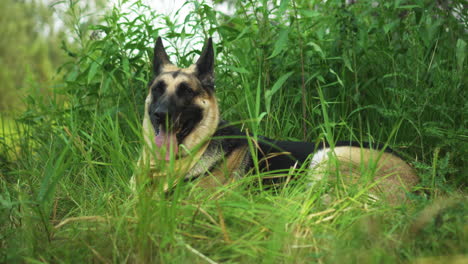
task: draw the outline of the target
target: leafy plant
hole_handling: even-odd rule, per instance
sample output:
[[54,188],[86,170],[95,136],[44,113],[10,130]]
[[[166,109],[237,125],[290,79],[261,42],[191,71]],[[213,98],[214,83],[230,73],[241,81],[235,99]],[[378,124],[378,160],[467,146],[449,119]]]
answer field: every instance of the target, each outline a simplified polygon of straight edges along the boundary
[[[173,16],[166,16],[138,1],[124,3],[109,10],[101,21],[90,26],[91,36],[84,34],[78,13],[70,11],[78,44],[62,46],[69,56],[69,62],[61,67],[63,78],[51,97],[33,93],[26,100],[26,109],[17,122],[17,136],[8,141],[0,139],[0,262],[165,262],[174,263],[195,262],[284,263],[327,262],[408,262],[440,256],[447,261],[457,257],[466,258],[466,184],[467,144],[466,63],[466,17],[459,12],[465,3],[455,1],[449,6],[432,1],[395,2],[357,1],[317,1],[284,0],[280,1],[232,1],[233,14],[226,15],[204,2],[189,1]],[[163,37],[172,60],[182,67],[192,64],[206,36],[213,36],[216,41],[216,91],[224,119],[240,124],[252,134],[291,140],[300,139],[314,142],[344,140],[387,144],[417,168],[421,181],[418,194],[412,194],[413,205],[391,208],[383,204],[367,205],[360,197],[364,190],[340,192],[336,201],[326,201],[335,186],[310,187],[309,179],[291,171],[298,180],[280,188],[262,189],[251,181],[263,176],[255,173],[232,185],[220,187],[212,194],[189,182],[179,184],[170,195],[159,188],[153,193],[139,192],[138,197],[130,190],[129,183],[141,145],[140,127],[148,82],[153,78],[150,68],[153,42],[158,35]]]

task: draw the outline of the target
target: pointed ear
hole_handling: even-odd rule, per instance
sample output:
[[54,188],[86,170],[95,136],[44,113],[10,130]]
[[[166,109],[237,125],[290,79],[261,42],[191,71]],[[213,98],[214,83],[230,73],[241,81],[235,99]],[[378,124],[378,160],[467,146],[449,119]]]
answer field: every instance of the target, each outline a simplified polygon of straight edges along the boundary
[[163,45],[161,37],[158,37],[157,41],[156,41],[154,49],[153,66],[153,72],[155,76],[159,75],[164,65],[168,64],[172,64],[169,60],[169,58],[167,54]]
[[208,38],[207,42],[206,42],[199,59],[196,63],[196,70],[197,76],[201,82],[203,86],[208,87],[214,90],[214,53],[212,41],[212,38]]

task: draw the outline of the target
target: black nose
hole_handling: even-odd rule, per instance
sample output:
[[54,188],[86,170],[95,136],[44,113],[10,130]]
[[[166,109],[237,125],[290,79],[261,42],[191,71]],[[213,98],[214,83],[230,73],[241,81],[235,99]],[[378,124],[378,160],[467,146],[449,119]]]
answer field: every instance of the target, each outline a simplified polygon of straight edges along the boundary
[[169,114],[165,111],[159,111],[154,113],[154,116],[157,122],[160,123],[164,122],[168,115]]

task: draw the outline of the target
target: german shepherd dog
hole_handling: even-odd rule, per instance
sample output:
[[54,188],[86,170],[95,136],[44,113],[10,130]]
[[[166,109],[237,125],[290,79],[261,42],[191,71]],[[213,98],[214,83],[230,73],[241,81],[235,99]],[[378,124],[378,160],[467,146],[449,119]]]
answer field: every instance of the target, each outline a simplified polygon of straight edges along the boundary
[[263,172],[279,175],[268,179],[287,179],[293,168],[306,168],[307,171],[300,174],[310,177],[312,183],[327,176],[340,174],[343,181],[352,184],[358,183],[367,169],[373,177],[367,184],[372,197],[387,200],[392,203],[398,203],[406,199],[406,194],[419,181],[413,169],[389,149],[370,148],[367,144],[362,145],[351,142],[337,142],[333,148],[325,144],[318,146],[312,143],[289,141],[279,141],[260,136],[255,141],[239,129],[221,120],[215,92],[214,71],[214,52],[211,37],[206,43],[197,62],[187,68],[179,68],[171,63],[160,38],[155,43],[153,63],[154,78],[148,85],[149,91],[146,99],[143,123],[143,136],[145,143],[138,167],[145,168],[145,173],[137,173],[136,184],[153,181],[162,176],[165,180],[165,188],[169,189],[181,180],[187,181],[196,180],[200,186],[207,188],[232,182],[243,177],[255,169]]

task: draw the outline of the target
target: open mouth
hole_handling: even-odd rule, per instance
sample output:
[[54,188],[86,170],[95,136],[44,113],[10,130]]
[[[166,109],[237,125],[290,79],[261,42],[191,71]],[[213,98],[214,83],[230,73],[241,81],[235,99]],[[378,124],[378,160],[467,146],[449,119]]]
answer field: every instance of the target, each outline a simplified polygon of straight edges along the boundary
[[159,148],[164,148],[165,150],[165,160],[168,161],[170,160],[171,152],[172,152],[174,156],[177,156],[179,147],[179,142],[177,138],[177,132],[175,131],[166,130],[162,129],[162,125],[161,125],[156,129],[155,134],[155,138],[154,138],[156,146]]
[[197,108],[190,108],[184,112],[179,112],[175,111],[172,115],[166,117],[159,115],[150,115],[154,133],[154,142],[158,150],[157,153],[158,159],[168,161],[172,158],[177,159],[187,155],[186,151],[181,151],[179,144],[180,145],[185,143],[183,142],[201,120],[201,111]]

